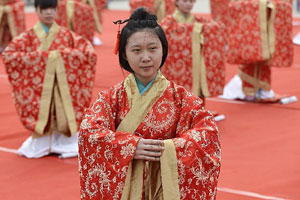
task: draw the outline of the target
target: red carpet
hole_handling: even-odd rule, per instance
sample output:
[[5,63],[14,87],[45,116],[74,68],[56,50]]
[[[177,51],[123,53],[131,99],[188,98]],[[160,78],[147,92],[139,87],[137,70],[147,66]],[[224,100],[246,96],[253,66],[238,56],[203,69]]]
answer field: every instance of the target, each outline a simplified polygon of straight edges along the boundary
[[[300,102],[287,105],[274,104],[270,105],[261,105],[249,103],[226,101],[213,98],[207,100],[207,107],[226,115],[226,119],[218,123],[221,135],[222,153],[222,165],[219,183],[218,200],[244,200],[267,199],[300,199],[300,122]],[[11,200],[19,199],[26,200],[79,200],[79,179],[77,158],[62,160],[52,156],[39,159],[27,159],[5,151],[18,148],[29,135],[28,131],[23,128],[16,113],[13,103],[10,86],[5,75],[3,64],[0,58],[0,115],[1,119],[0,126],[0,199]],[[94,91],[94,99],[100,89],[107,88],[122,80],[123,75],[118,63],[117,57],[113,53],[117,28],[111,21],[128,18],[129,13],[124,11],[105,11],[104,16],[104,33],[100,37],[104,44],[96,49],[98,56],[96,83]],[[295,57],[293,67],[284,69],[272,69],[272,82],[273,88],[277,93],[296,95],[300,100],[300,46],[295,47]],[[237,71],[236,66],[227,65],[226,80],[230,80]],[[27,27],[31,27],[37,20],[34,14],[27,14]],[[296,26],[293,35],[300,31],[300,26]]]

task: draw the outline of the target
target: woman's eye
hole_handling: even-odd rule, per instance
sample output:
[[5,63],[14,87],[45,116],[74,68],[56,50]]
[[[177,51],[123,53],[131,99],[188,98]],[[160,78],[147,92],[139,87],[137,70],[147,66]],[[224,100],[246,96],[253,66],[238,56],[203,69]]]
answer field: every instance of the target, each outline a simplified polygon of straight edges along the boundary
[[152,47],[149,49],[153,50],[158,48],[157,47]]
[[139,52],[141,50],[138,49],[134,49],[131,51],[135,52]]

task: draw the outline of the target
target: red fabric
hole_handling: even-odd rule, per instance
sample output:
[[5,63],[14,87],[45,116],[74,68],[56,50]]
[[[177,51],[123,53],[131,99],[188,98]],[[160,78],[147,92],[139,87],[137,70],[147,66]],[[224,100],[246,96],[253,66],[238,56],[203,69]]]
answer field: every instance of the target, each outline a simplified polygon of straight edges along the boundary
[[255,93],[260,89],[266,90],[270,90],[271,88],[271,69],[270,64],[266,62],[261,62],[263,63],[250,64],[246,65],[242,65],[239,67],[239,71],[251,77],[251,80],[244,79],[243,76],[240,76],[242,80],[242,86],[243,90],[247,95],[254,96]]
[[20,118],[24,126],[31,131],[34,131],[38,120],[38,116],[40,107],[41,95],[43,88],[43,82],[45,75],[46,65],[49,53],[54,50],[59,50],[61,56],[63,60],[70,91],[73,106],[75,113],[75,117],[78,127],[83,116],[84,109],[89,106],[93,85],[95,71],[96,57],[90,45],[83,38],[74,36],[70,31],[61,27],[57,35],[48,51],[43,51],[37,50],[42,43],[32,29],[28,30],[13,40],[3,53],[3,59],[8,77],[13,89],[15,105]]
[[[184,86],[187,90],[191,91],[193,86],[192,65],[192,35],[194,24],[179,24],[174,17],[170,15],[161,22],[161,25],[165,32],[169,43],[169,51],[167,61],[162,68],[162,72],[168,80],[173,80],[176,84]],[[204,57],[206,69],[206,74],[208,89],[211,96],[221,95],[223,92],[223,88],[225,84],[225,38],[222,29],[218,23],[199,17],[195,17],[196,21],[204,24],[203,25],[202,34],[204,38],[204,43],[201,48],[202,53]]]
[[175,5],[175,1],[177,0],[165,0],[165,10],[166,8],[165,12],[166,12],[165,16],[172,14],[175,10],[176,6]]
[[94,0],[94,3],[96,7],[98,17],[100,21],[101,24],[102,21],[102,14],[104,9],[106,5],[106,0]]
[[131,9],[131,13],[132,12],[139,7],[144,7],[148,8],[153,11],[154,11],[154,4],[155,0],[130,0],[129,3]]
[[[288,199],[300,199],[299,189],[300,177],[299,159],[300,124],[296,123],[300,116],[300,102],[284,105],[275,104],[269,105],[264,105],[248,103],[235,103],[220,101],[216,99],[207,99],[206,108],[217,110],[226,115],[226,120],[217,123],[221,135],[222,151],[222,163],[218,186],[220,188],[228,188],[257,193],[263,195],[271,196]],[[0,177],[1,199],[10,200],[20,199],[25,200],[31,200],[35,197],[40,197],[46,200],[78,200],[80,196],[78,165],[78,158],[66,159],[60,159],[55,156],[48,156],[41,159],[26,159],[15,154],[0,151]],[[116,26],[112,23],[118,14],[118,19],[127,19],[129,15],[128,11],[105,10],[104,15],[104,31],[102,37],[105,42],[104,46],[96,47],[97,54],[102,57],[97,62],[96,86],[93,93],[98,93],[100,89],[108,88],[123,79],[117,58],[112,52],[115,44]],[[0,79],[0,119],[0,146],[13,149],[17,149],[27,137],[28,131],[24,129],[17,116],[11,96],[11,87],[7,79],[4,77]],[[297,95],[300,99],[299,79],[300,75],[300,56],[295,56],[293,66],[289,68],[272,68],[272,84],[275,91],[280,93]],[[233,199],[252,200],[257,198],[222,191],[218,189],[217,200],[229,200]],[[226,80],[230,80],[236,73],[237,67],[229,64],[226,69]],[[26,23],[29,28],[37,19],[36,13],[26,13]],[[0,56],[0,69],[1,75],[5,73],[1,55]],[[295,55],[300,55],[300,46],[294,46]],[[295,36],[300,30],[300,26],[295,26],[293,30]],[[292,20],[300,22],[300,17]]]
[[[9,6],[12,12],[13,17],[14,21],[14,26],[17,35],[25,31],[25,19],[24,6],[25,6],[23,1],[6,1],[7,4],[5,5],[4,3],[4,6]],[[9,28],[8,21],[8,17],[7,13],[4,12],[2,18],[0,22],[0,26],[3,31],[3,35],[1,36],[0,34],[0,46],[5,46],[11,41],[13,36],[12,35],[11,31]]]
[[224,30],[225,38],[227,41],[228,37],[228,25],[230,20],[228,10],[229,12],[229,6],[230,0],[210,0],[210,4],[211,14],[212,19],[220,23],[223,23],[224,25]]
[[[130,5],[131,11],[132,12],[139,7],[144,7],[148,8],[153,12],[155,13],[156,11],[154,7],[155,5],[155,1],[157,0],[131,0],[129,1]],[[165,16],[166,16],[173,13],[175,9],[175,0],[164,0],[165,6]]]
[[128,166],[133,157],[137,144],[139,138],[154,139],[159,139],[163,140],[173,138],[176,150],[178,162],[179,187],[181,199],[200,199],[200,196],[204,196],[208,199],[215,199],[216,189],[220,167],[220,148],[218,132],[212,115],[205,110],[201,100],[187,92],[184,88],[171,83],[162,95],[156,102],[133,134],[124,132],[116,132],[117,128],[130,109],[126,92],[122,82],[108,91],[99,93],[99,97],[91,106],[87,111],[86,116],[82,121],[79,139],[79,152],[81,195],[81,199],[98,199],[117,200],[121,198]]
[[[274,11],[268,10],[268,18],[264,19],[269,23],[272,12],[275,12],[274,23],[265,27],[261,27],[261,21],[259,15],[259,6],[260,0],[244,0],[242,1],[234,1],[229,4],[229,9],[230,21],[228,31],[229,36],[228,43],[228,62],[232,64],[249,64],[273,59],[272,60],[271,65],[274,67],[287,67],[291,66],[293,58],[292,28],[292,8],[290,3],[280,0],[273,0],[269,2],[275,6]],[[264,34],[269,41],[271,35],[266,31],[271,29],[274,25],[275,45],[275,50],[274,54],[269,53],[267,57],[263,57],[263,51],[267,49],[270,51],[270,43],[263,47],[263,42],[261,38],[261,34]],[[265,9],[270,9],[266,7]]]
[[228,24],[229,18],[228,13],[228,9],[230,1],[231,0],[210,0],[211,15],[213,20],[224,23],[226,25]]
[[263,55],[262,43],[261,34],[262,31],[260,26],[259,9],[259,0],[244,0],[240,1],[234,1],[229,4],[229,9],[230,21],[228,31],[228,62],[232,64],[247,64],[262,61],[264,60]]
[[24,7],[25,5],[23,1],[17,1],[17,2],[11,5],[12,12],[14,17],[15,21],[14,21],[17,34],[18,34],[22,33],[25,29],[25,16]]
[[[77,34],[83,37],[91,42],[93,41],[94,31],[94,27],[93,20],[94,22],[93,15],[93,8],[90,6],[84,3],[78,1],[74,1],[74,10],[72,22],[71,26],[73,31]],[[59,2],[59,7],[57,23],[62,26],[69,27],[70,25],[68,23],[70,19],[68,19],[67,12],[67,0],[65,0]]]
[[4,6],[6,4],[10,4],[14,3],[18,1],[21,1],[19,0],[2,0],[1,5],[3,2]]
[[294,50],[294,45],[292,41],[293,39],[293,28],[292,21],[293,21],[292,17],[293,9],[291,4],[290,3],[279,0],[274,0],[270,1],[275,5],[275,14],[276,14],[274,22],[275,34],[276,35],[275,40],[275,51],[273,55],[272,54],[271,66],[274,67],[289,67],[291,66],[293,62]]
[[58,3],[57,15],[56,22],[57,24],[61,26],[68,27],[68,23],[67,6],[67,0],[60,0]]

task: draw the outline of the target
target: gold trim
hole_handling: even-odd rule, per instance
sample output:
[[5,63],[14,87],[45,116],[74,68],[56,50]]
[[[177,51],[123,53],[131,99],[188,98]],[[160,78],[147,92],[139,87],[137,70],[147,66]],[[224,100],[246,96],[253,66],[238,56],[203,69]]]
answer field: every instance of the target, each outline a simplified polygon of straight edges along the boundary
[[263,60],[268,60],[270,57],[268,38],[268,33],[267,26],[268,26],[267,22],[268,18],[267,13],[267,0],[260,0],[259,5],[259,13],[260,27],[261,31],[262,49],[262,54]]
[[67,119],[63,105],[61,95],[59,91],[59,89],[57,83],[55,83],[54,88],[54,100],[55,112],[56,120],[57,130],[61,133],[65,134],[66,136],[70,136],[69,133],[69,129],[67,121]]
[[203,52],[201,50],[202,46],[204,42],[204,37],[201,32],[202,32],[203,24],[196,22],[194,24],[192,36],[192,64],[193,62],[192,71],[193,71],[192,76],[193,80],[192,91],[196,96],[202,96],[202,95],[206,97],[210,96],[210,94],[208,88],[206,73],[206,68],[204,60]]
[[0,25],[1,23],[2,17],[4,14],[4,6],[0,6]]
[[165,16],[166,11],[165,4],[165,0],[154,0],[154,9],[158,19],[158,22],[161,22]]
[[253,77],[244,72],[239,68],[238,69],[238,74],[242,81],[246,82],[254,86],[252,87],[254,88],[244,87],[242,88],[244,93],[247,95],[254,96],[255,94],[258,90],[260,88],[264,90],[270,90],[271,88],[270,84],[267,83],[267,82],[259,80],[260,78],[261,73],[261,69],[260,64],[256,64],[254,67],[254,73]]
[[[4,7],[3,5],[2,7],[0,2],[0,26],[5,25],[5,22],[2,23],[2,18],[4,15]],[[4,31],[2,27],[0,30],[0,37],[1,39],[3,37],[3,33]],[[2,41],[0,41],[0,48],[2,44]]]
[[173,14],[173,16],[178,23],[181,24],[190,24],[194,22],[194,16],[191,14],[190,14],[187,16],[186,16],[176,8],[176,9]]
[[192,91],[196,96],[200,96],[201,92],[201,85],[200,87],[201,81],[201,69],[200,71],[201,65],[201,52],[201,44],[203,44],[203,41],[200,40],[203,39],[202,33],[201,35],[203,25],[199,23],[196,22],[193,27],[192,40],[192,77],[193,81],[192,86]]
[[268,22],[268,32],[269,44],[270,56],[272,57],[275,51],[275,30],[274,23],[276,12],[276,5],[272,4],[274,3],[269,2],[267,8],[270,8],[271,9],[271,13],[270,18]]
[[203,54],[202,52],[200,55],[200,77],[201,95],[203,95],[205,97],[209,97],[210,95],[209,88],[208,90],[207,77],[205,61]]
[[65,67],[63,61],[63,60],[59,52],[57,52],[57,57],[56,74],[58,86],[60,93],[62,101],[62,103],[66,116],[70,130],[71,134],[72,135],[76,133],[78,128],[76,122],[75,116],[75,112],[73,106],[69,85],[67,80],[67,76],[65,71]]
[[[124,187],[121,198],[121,200],[140,199],[142,199],[143,183],[143,174],[144,164],[143,160],[132,160],[130,163],[127,173]],[[135,187],[130,187],[133,186]]]
[[162,75],[160,71],[158,71],[157,77],[152,85],[147,92],[146,92],[141,96],[138,89],[134,75],[130,74],[126,80],[125,79],[124,85],[128,98],[130,105],[130,110],[120,124],[117,130],[125,130],[128,132],[133,133],[144,119],[147,114],[155,103],[161,96],[169,85],[169,81]]
[[7,6],[4,6],[4,11],[7,15],[7,18],[8,24],[12,38],[16,36],[17,34],[15,23],[14,16],[12,10],[12,9],[9,5],[5,5]]
[[38,120],[35,129],[35,133],[42,135],[44,134],[44,131],[47,124],[49,120],[49,115],[51,102],[53,93],[53,89],[55,77],[55,68],[58,63],[57,55],[57,51],[53,51],[49,53],[47,64],[46,63],[45,75],[43,83],[43,87],[41,96],[39,112],[38,116]]
[[[120,124],[117,129],[117,131],[122,131],[132,133],[134,133],[147,114],[155,103],[161,96],[169,85],[169,81],[158,71],[157,76],[153,84],[146,93],[141,96],[138,89],[134,75],[132,74],[129,75],[124,82],[124,86],[126,91],[130,106],[130,110]],[[136,199],[142,199],[143,183],[143,178],[144,162],[141,160],[132,160],[129,166],[122,195],[121,200]],[[132,184],[135,187],[131,187]]]
[[174,144],[172,140],[170,139],[164,141],[164,145],[165,149],[161,157],[160,161],[161,165],[161,169],[163,193],[164,200],[180,200],[179,183],[178,171],[177,162],[176,149]]
[[54,22],[50,28],[48,34],[45,32],[42,26],[41,22],[38,22],[33,28],[35,33],[38,37],[41,43],[40,47],[38,49],[39,51],[43,50],[47,51],[50,48],[53,41],[56,37],[58,32],[59,32],[59,26]]
[[66,9],[67,15],[67,20],[68,20],[67,24],[69,29],[74,31],[74,26],[73,28],[74,20],[74,1],[67,1]]
[[95,25],[95,29],[96,29],[98,33],[102,33],[102,25],[99,18],[97,8],[95,4],[94,0],[87,0],[87,3],[88,1],[90,5],[93,9],[93,16]]

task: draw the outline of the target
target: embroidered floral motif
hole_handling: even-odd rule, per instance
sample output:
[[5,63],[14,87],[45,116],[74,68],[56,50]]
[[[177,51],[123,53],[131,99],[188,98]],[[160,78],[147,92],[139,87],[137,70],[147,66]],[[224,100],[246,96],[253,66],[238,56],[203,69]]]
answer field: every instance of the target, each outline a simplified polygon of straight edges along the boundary
[[[180,86],[171,83],[162,95],[152,107],[148,114],[136,130],[135,133],[127,133],[116,130],[123,118],[130,109],[126,93],[122,85],[119,85],[99,94],[98,98],[87,111],[81,126],[81,130],[79,136],[79,152],[81,188],[81,199],[111,199],[120,200],[123,192],[126,177],[130,163],[133,158],[137,143],[141,137],[152,139],[158,138],[163,140],[172,138],[176,149],[179,184],[180,198],[185,200],[192,199],[215,199],[216,189],[220,166],[220,151],[219,136],[213,117],[203,107],[203,102]],[[169,128],[164,129],[163,125]]]

